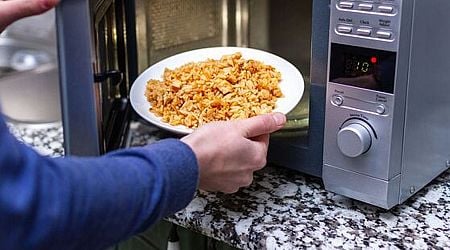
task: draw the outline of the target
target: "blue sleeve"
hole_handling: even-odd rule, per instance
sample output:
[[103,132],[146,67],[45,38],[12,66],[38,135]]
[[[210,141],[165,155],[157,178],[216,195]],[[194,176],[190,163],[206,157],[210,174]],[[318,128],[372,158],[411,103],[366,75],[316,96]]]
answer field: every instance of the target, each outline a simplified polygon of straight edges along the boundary
[[0,116],[0,249],[103,249],[145,229],[158,220],[183,208],[192,200],[198,181],[198,168],[194,153],[187,145],[178,140],[172,139],[165,140],[140,148],[133,148],[116,151],[100,157],[84,158],[47,158],[39,155],[34,151],[16,140],[10,133]]

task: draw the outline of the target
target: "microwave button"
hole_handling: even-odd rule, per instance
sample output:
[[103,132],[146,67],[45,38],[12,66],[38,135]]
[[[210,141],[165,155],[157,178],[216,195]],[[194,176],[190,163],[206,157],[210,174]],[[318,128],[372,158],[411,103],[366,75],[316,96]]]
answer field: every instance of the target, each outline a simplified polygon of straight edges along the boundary
[[393,13],[393,9],[394,11],[393,7],[389,6],[379,6],[378,9],[379,12],[386,13]]
[[373,5],[371,4],[363,3],[358,5],[358,9],[366,11],[371,11],[373,9]]
[[376,34],[377,37],[385,39],[391,39],[392,35],[392,32],[386,31],[377,31]]
[[357,34],[364,36],[370,36],[372,31],[370,30],[372,29],[366,28],[358,28],[356,31]]
[[351,26],[347,26],[341,25],[337,27],[337,31],[340,33],[352,33],[352,29],[353,30]]
[[339,7],[345,9],[352,9],[354,5],[353,4],[352,2],[342,1],[343,2],[339,2]]
[[341,106],[343,104],[344,100],[344,98],[342,96],[338,95],[333,95],[332,98],[332,103],[338,106]]
[[382,104],[381,104],[377,106],[376,109],[376,113],[380,114],[381,115],[386,113],[386,107]]

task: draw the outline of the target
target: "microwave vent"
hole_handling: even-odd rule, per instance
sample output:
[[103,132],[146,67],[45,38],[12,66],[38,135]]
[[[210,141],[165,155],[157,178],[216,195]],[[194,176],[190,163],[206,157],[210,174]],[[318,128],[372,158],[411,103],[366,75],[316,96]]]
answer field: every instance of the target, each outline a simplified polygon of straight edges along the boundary
[[183,44],[187,44],[216,37],[221,34],[221,22],[219,13],[219,1],[201,0],[181,1],[183,0],[160,0],[158,1],[150,1],[149,10],[148,10],[150,26],[151,42],[153,50],[158,50],[176,47]]

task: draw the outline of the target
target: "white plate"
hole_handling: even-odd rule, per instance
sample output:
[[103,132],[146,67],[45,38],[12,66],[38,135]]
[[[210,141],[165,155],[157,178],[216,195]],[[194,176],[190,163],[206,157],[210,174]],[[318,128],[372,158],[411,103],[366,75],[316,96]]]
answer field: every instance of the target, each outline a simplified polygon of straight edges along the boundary
[[278,98],[274,112],[280,112],[286,114],[292,110],[298,103],[301,99],[304,91],[304,81],[302,75],[297,68],[283,58],[267,52],[260,50],[248,48],[230,47],[215,47],[211,48],[199,49],[181,53],[165,59],[151,66],[138,76],[131,88],[130,95],[131,103],[134,109],[142,118],[159,127],[180,134],[188,134],[194,130],[185,126],[173,126],[167,123],[161,121],[161,119],[149,111],[151,105],[147,100],[145,96],[146,83],[151,79],[161,80],[165,68],[173,69],[190,62],[198,62],[210,59],[219,59],[224,55],[231,54],[237,52],[241,52],[244,59],[254,59],[275,67],[281,74],[280,88],[284,97]]

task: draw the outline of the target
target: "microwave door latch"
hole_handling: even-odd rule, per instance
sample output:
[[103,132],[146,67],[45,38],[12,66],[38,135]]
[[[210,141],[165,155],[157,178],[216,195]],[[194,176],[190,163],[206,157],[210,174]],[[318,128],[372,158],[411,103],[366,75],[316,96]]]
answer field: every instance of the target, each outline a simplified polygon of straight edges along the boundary
[[120,85],[123,81],[124,75],[123,77],[123,72],[116,70],[110,70],[108,71],[94,74],[94,81],[98,83],[100,83],[105,81],[108,79],[112,80],[110,81],[113,86],[117,86]]
[[121,71],[115,70],[107,70],[109,71],[94,74],[94,80],[96,83],[100,83],[102,87],[100,88],[105,88],[105,93],[108,97],[108,99],[121,99],[126,96],[126,94],[122,94],[120,87],[124,79],[124,75]]

